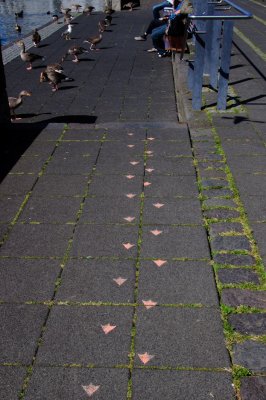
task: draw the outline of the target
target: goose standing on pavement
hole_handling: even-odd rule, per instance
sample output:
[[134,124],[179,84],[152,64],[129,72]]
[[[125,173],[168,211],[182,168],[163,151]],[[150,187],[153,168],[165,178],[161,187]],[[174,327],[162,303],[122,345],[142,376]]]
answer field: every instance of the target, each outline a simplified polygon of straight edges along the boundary
[[97,47],[95,46],[101,42],[103,37],[101,33],[98,33],[100,34],[87,38],[89,39],[84,40],[84,43],[89,43],[90,45],[90,50],[98,50],[96,51],[100,50],[96,48]]
[[83,9],[83,14],[87,15],[87,16],[92,14],[92,11],[96,8],[92,6],[85,6],[84,11]]
[[72,47],[68,49],[67,53],[63,56],[62,61],[63,62],[68,56],[69,55],[74,56],[74,59],[72,61],[77,63],[78,62],[80,61],[78,57],[80,55],[84,53],[88,53],[90,51],[80,46],[72,46]]
[[11,119],[20,119],[22,118],[18,118],[15,113],[15,109],[16,109],[21,105],[23,101],[23,97],[27,96],[31,96],[31,92],[24,90],[19,93],[18,97],[8,97],[9,108],[10,110],[11,115]]
[[104,20],[100,20],[98,23],[99,32],[102,33],[104,32],[107,26],[107,22]]
[[22,61],[30,63],[29,64],[29,67],[28,65],[27,70],[31,70],[32,68],[32,63],[36,61],[36,60],[40,60],[40,59],[44,61],[45,59],[43,56],[25,51],[25,45],[23,41],[20,41],[17,43],[20,48],[21,46],[20,56],[22,60]]
[[35,47],[38,47],[41,40],[41,37],[37,29],[35,29],[32,36],[32,41]]
[[50,84],[51,82],[52,88],[52,92],[54,92],[58,90],[59,89],[58,85],[63,81],[73,81],[73,79],[68,77],[64,74],[55,69],[51,68],[51,66],[48,66],[40,75],[40,82],[45,82],[49,81]]

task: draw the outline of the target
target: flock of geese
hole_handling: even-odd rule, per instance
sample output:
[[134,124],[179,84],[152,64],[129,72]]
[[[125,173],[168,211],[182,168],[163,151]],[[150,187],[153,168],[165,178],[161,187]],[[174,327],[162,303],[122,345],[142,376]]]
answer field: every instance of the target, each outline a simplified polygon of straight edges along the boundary
[[[98,22],[98,33],[95,35],[90,37],[82,42],[90,44],[89,50],[79,45],[74,45],[70,47],[60,61],[57,63],[47,65],[44,71],[41,72],[40,77],[40,82],[49,82],[52,87],[52,91],[55,92],[59,89],[58,85],[63,81],[72,81],[73,79],[66,76],[63,69],[62,64],[67,57],[71,56],[73,62],[78,63],[79,61],[79,56],[84,53],[87,53],[91,50],[98,50],[97,45],[102,41],[103,33],[107,27],[111,25],[112,21],[112,15],[114,10],[106,6],[105,11],[105,18]],[[30,71],[34,62],[38,60],[45,60],[45,57],[25,50],[25,43],[20,39],[17,44],[20,48],[20,54],[21,60],[27,64],[26,70]],[[32,93],[26,90],[24,90],[19,93],[18,97],[8,97],[10,111],[12,120],[20,119],[16,116],[15,111],[22,103],[24,96],[31,96]],[[61,8],[61,12],[64,16],[64,22],[68,28],[60,35],[66,40],[71,40],[71,36],[73,25],[71,23],[72,17],[70,8]],[[41,37],[37,29],[35,29],[32,35],[33,46],[38,47],[41,41]],[[93,6],[86,5],[83,10],[83,15],[91,15],[94,9]],[[71,6],[78,12],[82,6],[75,4]],[[58,23],[58,16],[54,14],[52,17],[54,23]],[[17,17],[23,18],[23,10],[19,13],[15,16]],[[124,8],[132,8],[131,2],[129,6]]]

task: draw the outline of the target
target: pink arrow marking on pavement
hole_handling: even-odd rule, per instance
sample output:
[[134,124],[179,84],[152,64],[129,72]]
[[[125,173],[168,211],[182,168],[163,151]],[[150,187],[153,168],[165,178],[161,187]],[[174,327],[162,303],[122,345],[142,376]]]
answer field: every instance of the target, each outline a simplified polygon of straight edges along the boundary
[[134,148],[136,146],[132,144],[128,145],[127,146],[127,147],[132,148]]
[[156,229],[157,230],[152,230],[149,232],[156,236],[160,235],[163,231],[160,231]]
[[152,172],[155,170],[152,168],[146,168],[146,171],[151,173]]
[[82,386],[82,387],[84,390],[88,395],[90,397],[100,388],[100,384],[99,386],[96,386],[91,383],[87,386]]
[[106,335],[112,331],[117,327],[115,326],[113,326],[109,324],[105,325],[101,325],[101,327],[103,331]]
[[153,357],[154,359],[154,355],[149,355],[147,352],[143,354],[138,354],[138,358],[139,357],[143,364],[147,364]]
[[157,305],[157,302],[155,302],[151,300],[146,300],[148,301],[142,300],[143,303],[146,309],[148,309],[152,308]]
[[152,141],[156,139],[153,137],[148,137],[147,140],[148,140]]
[[125,195],[129,198],[134,198],[136,195],[137,194],[130,193]]
[[128,136],[133,136],[134,134],[135,133],[130,133],[132,132],[128,133]]
[[123,219],[129,222],[132,222],[135,218],[136,217],[132,217],[128,216],[129,217],[126,217]]
[[127,175],[126,178],[130,180],[136,177],[134,176],[136,175]]
[[164,206],[164,204],[162,203],[156,203],[152,205],[155,206],[153,207],[160,208]]
[[131,161],[130,164],[134,166],[135,166],[140,163],[137,161]]
[[122,286],[127,280],[126,278],[118,277],[119,278],[114,278],[113,281],[115,281],[118,286]]
[[163,266],[166,262],[167,264],[167,262],[168,261],[159,259],[157,260],[153,260],[154,263],[159,267]]
[[130,243],[126,243],[124,244],[123,242],[123,245],[126,250],[128,250],[133,247],[136,245]]
[[144,186],[146,187],[151,185],[151,183],[146,181],[145,183],[144,181]]
[[155,152],[152,151],[146,151],[146,154],[151,155]]

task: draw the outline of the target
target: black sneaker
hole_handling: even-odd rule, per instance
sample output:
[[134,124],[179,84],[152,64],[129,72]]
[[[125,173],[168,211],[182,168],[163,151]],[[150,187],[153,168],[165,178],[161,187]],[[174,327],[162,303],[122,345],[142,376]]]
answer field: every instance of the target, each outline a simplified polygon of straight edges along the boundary
[[142,36],[137,36],[133,38],[137,41],[146,41],[146,35],[140,35]]

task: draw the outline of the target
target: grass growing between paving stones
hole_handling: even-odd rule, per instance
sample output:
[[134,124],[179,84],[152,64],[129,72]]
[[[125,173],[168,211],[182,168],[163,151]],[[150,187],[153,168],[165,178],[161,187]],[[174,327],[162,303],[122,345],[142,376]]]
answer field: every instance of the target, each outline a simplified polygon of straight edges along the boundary
[[[243,343],[247,340],[259,341],[265,343],[265,335],[252,335],[254,334],[245,335],[234,330],[232,326],[229,322],[229,316],[233,314],[248,314],[263,313],[262,309],[247,306],[231,307],[221,303],[223,289],[242,289],[256,291],[263,291],[266,287],[266,275],[260,254],[250,228],[246,212],[242,203],[232,174],[226,160],[226,156],[221,144],[220,139],[215,129],[212,127],[212,139],[215,144],[217,150],[217,154],[221,155],[223,164],[221,166],[226,175],[226,185],[233,194],[227,197],[233,200],[236,204],[235,208],[218,206],[208,207],[203,202],[210,198],[213,189],[223,189],[224,187],[219,179],[219,184],[215,182],[216,178],[210,179],[209,174],[207,180],[200,177],[205,174],[200,165],[202,161],[197,155],[194,151],[194,163],[197,173],[197,179],[203,213],[209,210],[214,210],[219,209],[230,210],[234,209],[239,213],[239,217],[235,218],[213,218],[204,217],[204,224],[207,231],[211,252],[213,256],[218,254],[239,255],[249,255],[253,257],[255,261],[255,266],[245,266],[258,274],[260,281],[259,285],[247,282],[237,284],[233,283],[225,284],[220,281],[218,272],[221,267],[230,269],[234,266],[212,262],[218,292],[220,300],[221,315],[223,323],[226,345],[231,357],[233,376],[233,380],[237,395],[239,398],[240,380],[241,378],[252,375],[251,371],[243,366],[237,365],[233,363],[233,352],[234,346],[238,343]],[[246,237],[250,246],[249,250],[219,250],[214,251],[212,248],[212,241],[219,236],[229,237],[237,237],[242,236]],[[211,226],[218,222],[228,223],[239,222],[243,227],[243,233],[231,231],[221,232],[211,235]],[[208,162],[208,171],[215,171],[209,160]],[[208,188],[208,197],[203,193]],[[212,122],[210,112],[207,118]],[[193,136],[191,139],[193,145]],[[208,159],[207,155],[204,159]],[[220,191],[216,191],[216,194]]]

